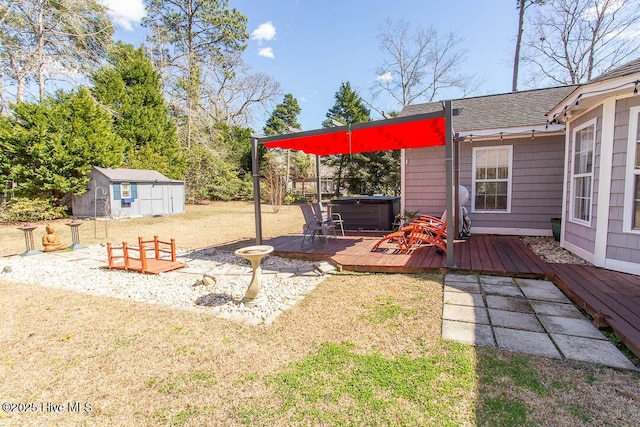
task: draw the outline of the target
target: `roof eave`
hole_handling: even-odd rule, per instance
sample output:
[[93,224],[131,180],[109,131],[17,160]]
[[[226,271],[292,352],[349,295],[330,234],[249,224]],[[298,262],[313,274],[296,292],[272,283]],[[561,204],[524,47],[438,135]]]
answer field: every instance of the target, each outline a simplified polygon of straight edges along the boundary
[[637,72],[605,80],[588,83],[579,86],[551,110],[547,114],[548,122],[564,122],[569,118],[576,113],[576,107],[583,106],[580,110],[584,109],[585,104],[593,105],[610,96],[618,96],[627,94],[631,94],[640,82],[640,72]]

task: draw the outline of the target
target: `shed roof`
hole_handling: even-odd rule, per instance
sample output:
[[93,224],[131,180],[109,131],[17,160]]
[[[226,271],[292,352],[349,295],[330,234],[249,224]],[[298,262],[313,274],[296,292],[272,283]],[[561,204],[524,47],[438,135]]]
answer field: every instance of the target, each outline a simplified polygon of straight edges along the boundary
[[[545,125],[547,121],[546,113],[575,89],[576,85],[557,87],[475,97],[457,99],[452,101],[453,108],[464,110],[458,115],[453,117],[453,127],[456,132],[466,132],[487,129],[502,129]],[[405,116],[442,110],[442,105],[440,101],[406,106],[402,110],[400,116]]]
[[113,169],[94,166],[94,169],[101,173],[110,180],[116,182],[182,182],[178,181],[172,180],[155,170],[127,169],[123,168],[117,168]]

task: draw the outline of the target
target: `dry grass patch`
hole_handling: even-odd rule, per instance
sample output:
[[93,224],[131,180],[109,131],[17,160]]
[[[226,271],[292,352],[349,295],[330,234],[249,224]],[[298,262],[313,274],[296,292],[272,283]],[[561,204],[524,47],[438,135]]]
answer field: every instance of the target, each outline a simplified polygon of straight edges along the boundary
[[478,353],[479,391],[478,420],[481,425],[500,426],[519,426],[523,425],[556,426],[595,425],[622,426],[640,426],[640,375],[634,372],[623,371],[592,364],[565,361],[500,352],[490,349],[480,349]]
[[[250,425],[250,414],[276,412],[263,420],[272,425],[296,425],[289,416],[295,408],[280,412],[288,398],[274,383],[279,375],[288,375],[296,365],[323,358],[324,349],[333,348],[352,361],[342,365],[339,358],[332,361],[359,383],[370,383],[375,402],[383,402],[384,412],[366,415],[375,425],[377,417],[403,417],[396,399],[412,410],[410,419],[424,419],[423,410],[412,398],[394,396],[403,385],[403,375],[393,377],[393,387],[376,385],[375,377],[409,368],[417,378],[429,377],[448,383],[445,372],[424,365],[426,355],[440,359],[451,353],[450,346],[439,345],[442,286],[439,276],[339,275],[326,280],[305,300],[281,316],[269,327],[247,327],[198,313],[13,283],[0,283],[0,292],[6,296],[0,303],[0,372],[5,380],[0,386],[0,400],[15,402],[91,402],[93,411],[86,414],[59,413],[3,413],[0,423],[27,425],[70,425],[83,423],[93,425]],[[354,399],[349,405],[361,417],[369,407],[346,392],[336,401],[310,405],[313,411],[321,410],[327,405],[335,408],[334,419],[348,423],[358,421],[342,405]],[[458,390],[454,406],[465,408],[456,416],[458,420],[471,420],[474,405],[459,405],[460,401],[473,402],[472,382]],[[389,305],[389,301],[403,308],[396,314],[379,317],[380,304]],[[337,371],[314,370],[330,382]],[[460,352],[465,357],[473,357],[471,349]],[[282,402],[283,406],[270,407],[273,402]]]

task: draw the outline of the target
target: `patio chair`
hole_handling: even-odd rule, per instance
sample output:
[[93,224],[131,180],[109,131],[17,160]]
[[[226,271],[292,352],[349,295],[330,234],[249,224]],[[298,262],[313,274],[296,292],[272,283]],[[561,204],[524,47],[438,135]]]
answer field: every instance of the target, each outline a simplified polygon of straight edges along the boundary
[[321,202],[316,202],[312,204],[314,212],[317,218],[323,223],[332,223],[336,228],[339,227],[341,231],[341,235],[344,237],[345,236],[343,223],[344,223],[340,213],[335,212],[331,212],[329,204],[326,216]]
[[301,207],[305,222],[303,233],[303,240],[301,244],[303,246],[307,236],[310,234],[312,242],[316,235],[318,235],[326,239],[328,238],[329,233],[333,233],[334,237],[336,236],[335,225],[330,222],[324,222],[316,216],[316,215],[311,204],[306,203],[299,206]]
[[373,252],[377,250],[383,242],[395,243],[401,253],[406,254],[411,250],[413,246],[425,244],[431,244],[435,246],[439,254],[446,253],[447,249],[446,244],[447,232],[446,221],[432,216],[425,215],[403,227],[397,231],[386,235],[375,244],[371,250]]

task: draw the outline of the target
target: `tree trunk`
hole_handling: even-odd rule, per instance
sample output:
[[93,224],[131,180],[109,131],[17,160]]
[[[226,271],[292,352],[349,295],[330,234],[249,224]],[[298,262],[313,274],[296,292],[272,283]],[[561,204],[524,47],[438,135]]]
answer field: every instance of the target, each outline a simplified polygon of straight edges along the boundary
[[523,33],[524,27],[524,22],[525,4],[526,0],[519,0],[519,19],[517,39],[515,49],[513,69],[512,92],[517,92],[519,70],[520,54]]
[[44,30],[44,4],[40,3],[38,22],[37,47],[37,54],[38,62],[37,66],[38,74],[38,82],[39,88],[40,104],[44,103]]

